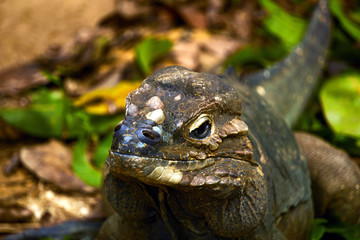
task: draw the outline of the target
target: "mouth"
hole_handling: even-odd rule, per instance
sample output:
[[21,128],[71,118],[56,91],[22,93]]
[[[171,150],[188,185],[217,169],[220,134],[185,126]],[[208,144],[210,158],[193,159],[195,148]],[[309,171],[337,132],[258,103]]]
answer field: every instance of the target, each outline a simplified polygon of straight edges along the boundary
[[167,159],[155,158],[133,155],[111,151],[109,151],[109,156],[106,162],[108,168],[111,173],[120,176],[131,177],[150,184],[179,185],[188,185],[192,183],[189,180],[189,176],[196,175],[196,173],[205,168],[215,164],[215,158],[208,158],[204,160],[187,160]]
[[230,196],[234,189],[244,189],[245,185],[249,182],[247,179],[251,179],[251,176],[255,176],[258,172],[262,172],[259,166],[248,161],[240,161],[236,159],[219,157],[207,158],[203,160],[193,160],[165,159],[140,156],[110,151],[109,156],[106,162],[107,166],[107,171],[114,176],[127,181],[137,181],[153,186],[167,186],[175,188],[188,189],[201,189],[214,196],[219,197]]

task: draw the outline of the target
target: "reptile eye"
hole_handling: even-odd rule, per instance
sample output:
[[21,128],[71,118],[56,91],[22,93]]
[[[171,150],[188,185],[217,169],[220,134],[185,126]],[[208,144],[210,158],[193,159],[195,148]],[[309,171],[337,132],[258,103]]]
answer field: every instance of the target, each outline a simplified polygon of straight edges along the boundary
[[202,117],[201,117],[194,123],[190,129],[190,133],[189,135],[190,137],[195,139],[202,140],[210,136],[212,131],[212,123],[208,116],[204,116]]

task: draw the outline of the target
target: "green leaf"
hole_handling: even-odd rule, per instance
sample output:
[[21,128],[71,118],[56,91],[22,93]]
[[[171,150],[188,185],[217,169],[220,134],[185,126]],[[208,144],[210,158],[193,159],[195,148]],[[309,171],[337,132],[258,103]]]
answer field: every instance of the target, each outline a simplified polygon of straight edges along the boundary
[[336,236],[340,236],[347,240],[360,239],[360,224],[354,225],[349,225],[340,221],[337,218],[336,222],[334,222],[330,224],[326,228],[326,232]]
[[311,240],[320,240],[324,234],[326,230],[326,228],[324,224],[328,222],[327,221],[326,219],[322,219],[319,218],[312,220],[311,224],[310,233]]
[[327,227],[326,232],[331,233],[336,233],[336,234],[341,236],[345,239],[347,240],[360,239],[360,226],[359,224],[355,226],[343,226],[335,228],[328,228]]
[[29,134],[40,137],[61,137],[64,126],[63,120],[65,104],[63,93],[58,91],[54,92],[47,91],[43,89],[38,91],[30,96],[32,100],[32,104],[29,108],[9,109],[0,109],[0,117],[4,119],[7,122],[13,125],[23,131]]
[[43,70],[42,73],[49,81],[59,86],[61,83],[61,82],[60,78],[49,71]]
[[102,134],[112,128],[118,123],[122,116],[101,116],[89,114],[83,110],[73,107],[69,99],[67,99],[61,91],[49,91],[45,89],[42,89],[31,94],[30,97],[32,104],[26,108],[0,109],[0,117],[24,132],[33,136],[46,138],[53,137],[75,138],[95,134]]
[[334,59],[339,60],[345,62],[348,64],[356,66],[359,61],[360,57],[360,52],[357,47],[355,42],[350,36],[340,29],[336,27],[333,31],[333,38],[332,47],[330,53],[330,59]]
[[285,55],[286,51],[281,44],[271,46],[259,46],[251,45],[241,49],[227,59],[224,65],[226,70],[227,66],[232,66],[240,69],[245,66],[250,65],[256,65],[262,67],[268,66]]
[[299,43],[305,31],[306,27],[306,21],[300,18],[293,16],[285,11],[280,7],[270,0],[259,0],[262,7],[266,9],[269,15],[265,20],[264,23],[265,28],[271,33],[276,36],[284,43],[285,47],[289,50],[293,47],[298,43]]
[[94,156],[94,163],[97,167],[102,168],[102,167],[105,162],[108,155],[109,150],[111,146],[113,138],[113,134],[112,133],[105,136],[105,137],[98,145],[95,151]]
[[347,33],[353,37],[356,41],[360,41],[360,26],[359,26],[354,23],[344,14],[342,6],[340,1],[338,0],[332,0],[329,2],[329,6],[330,10],[333,14],[339,21],[341,25]]
[[[313,100],[310,105],[302,114],[300,118],[294,128],[297,130],[306,131],[316,133],[316,135],[321,135],[320,132],[322,131],[326,131],[328,127],[324,125],[324,124],[321,120],[316,117],[320,114],[321,114],[321,107],[319,102],[314,100]],[[330,129],[329,130],[330,134],[332,133]]]
[[360,10],[358,9],[356,9],[356,10],[349,13],[349,15],[353,21],[354,20],[356,23],[360,24]]
[[171,40],[163,39],[147,38],[137,45],[135,49],[136,55],[136,60],[143,73],[148,76],[151,72],[151,68],[153,63],[157,60],[169,53],[170,50],[172,46]]
[[310,238],[313,240],[318,240],[323,239],[325,233],[327,233],[327,237],[326,239],[330,238],[334,237],[335,239],[339,239],[341,235],[341,237],[347,240],[360,239],[360,226],[359,224],[355,225],[348,225],[339,221],[338,219],[333,219],[328,222],[326,219],[316,218],[311,223],[310,234]]
[[94,62],[96,62],[103,58],[105,56],[108,49],[111,43],[109,38],[105,36],[100,36],[96,38],[94,44],[94,51],[93,56]]
[[330,126],[335,132],[340,133],[354,137],[360,138],[360,73],[356,72],[351,72],[349,73],[342,74],[328,80],[322,87],[320,94],[320,98],[322,109],[326,119]]
[[73,169],[76,175],[86,183],[90,185],[91,186],[100,187],[101,183],[101,173],[92,167],[87,159],[86,154],[86,141],[84,138],[80,138],[82,139],[79,139],[74,148],[73,153]]

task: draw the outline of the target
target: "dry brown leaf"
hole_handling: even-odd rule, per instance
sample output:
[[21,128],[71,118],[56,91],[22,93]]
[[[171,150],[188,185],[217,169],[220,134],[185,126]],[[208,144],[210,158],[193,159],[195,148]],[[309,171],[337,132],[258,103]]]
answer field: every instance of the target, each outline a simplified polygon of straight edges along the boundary
[[[90,77],[97,80],[89,80],[84,78],[84,81],[79,81],[79,79],[67,78],[65,79],[64,84],[64,85],[67,95],[75,97],[78,97],[86,93],[93,91],[97,89],[106,88],[108,88],[116,86],[120,78],[120,74],[123,69],[117,68],[116,69],[112,69],[105,73],[100,73]],[[101,68],[105,68],[105,65],[104,67]]]
[[3,205],[0,205],[0,222],[14,222],[12,223],[21,222],[28,222],[32,220],[33,214],[30,210],[24,207],[17,204],[7,204]]
[[0,72],[0,94],[8,96],[11,95],[16,95],[24,91],[37,86],[45,84],[49,82],[45,76],[43,75],[39,66],[35,64],[28,64],[8,69],[4,71]]
[[209,7],[208,7],[206,15],[210,26],[219,27],[222,25],[223,20],[221,15],[221,11],[224,6],[225,2],[221,0],[208,0]]
[[20,138],[22,134],[20,130],[19,130],[13,126],[4,121],[5,120],[0,119],[0,140],[6,140],[6,141],[18,139]]
[[[58,223],[69,220],[80,219],[88,219],[99,218],[104,216],[101,205],[101,200],[99,190],[92,193],[86,193],[72,191],[70,192],[61,190],[53,184],[41,181],[23,167],[18,167],[9,175],[4,175],[4,171],[0,171],[0,234],[20,232],[25,229],[45,226]],[[0,169],[4,169],[5,166],[9,164],[9,160],[20,150],[23,144],[7,144],[3,142],[0,145]],[[38,167],[46,170],[46,164]],[[70,161],[65,160],[67,165]]]
[[254,11],[254,6],[251,4],[246,4],[245,8],[239,9],[237,10],[234,15],[230,22],[234,31],[240,38],[241,39],[245,40],[249,40],[251,36],[252,27],[252,18],[251,13],[255,12]]
[[116,12],[126,19],[133,19],[141,17],[143,15],[147,15],[151,13],[151,6],[149,2],[145,1],[123,0],[120,1],[116,0],[115,3],[115,8]]
[[95,190],[93,188],[88,186],[77,177],[73,172],[71,168],[72,157],[72,153],[70,148],[59,142],[55,140],[51,140],[50,142],[43,144],[33,146],[29,147],[23,147],[20,151],[20,158],[23,165],[29,170],[42,180],[49,182],[55,185],[61,189],[65,191],[72,191],[91,192]]
[[186,67],[190,69],[196,69],[199,63],[198,59],[199,51],[199,47],[198,43],[191,41],[183,41],[174,45],[172,51],[172,55],[176,64]]
[[212,53],[222,62],[227,57],[241,47],[241,42],[237,40],[230,38],[219,36],[215,36],[201,43],[203,48],[211,53]]
[[184,20],[189,26],[197,28],[205,29],[207,26],[207,20],[205,14],[193,6],[180,6],[179,11],[180,14]]
[[[13,198],[9,201],[14,206],[18,205],[18,221],[14,222],[17,219],[3,219],[7,222],[0,223],[0,234],[5,233],[13,233],[25,230],[23,229],[47,226],[70,220],[76,220],[97,219],[105,217],[102,208],[100,193],[92,194],[71,193],[73,194],[57,192],[53,190],[50,184],[46,184],[38,183],[36,188],[31,191],[26,195]],[[26,221],[22,223],[19,220]]]

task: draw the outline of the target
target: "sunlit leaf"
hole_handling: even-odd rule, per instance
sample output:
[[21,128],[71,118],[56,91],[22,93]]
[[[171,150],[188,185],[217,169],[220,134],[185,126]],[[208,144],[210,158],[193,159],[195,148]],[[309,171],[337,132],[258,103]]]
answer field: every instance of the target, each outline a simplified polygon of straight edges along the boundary
[[31,135],[45,138],[52,137],[75,138],[91,134],[101,134],[114,127],[120,120],[122,116],[99,116],[90,114],[81,109],[73,107],[69,99],[67,99],[61,91],[49,91],[43,88],[42,90],[34,92],[30,95],[31,105],[26,108],[22,108],[0,109],[0,117],[10,124],[18,128],[24,132]]
[[288,50],[289,50],[298,43],[299,43],[301,39],[306,28],[306,23],[303,19],[294,16],[290,14],[285,11],[280,7],[270,0],[260,0],[262,7],[266,9],[269,15],[264,21],[264,24],[267,30],[280,39],[284,44]]
[[64,111],[66,103],[64,99],[63,93],[58,91],[53,92],[42,90],[31,95],[32,102],[31,106],[27,108],[11,109],[0,109],[0,116],[7,122],[13,125],[23,131],[27,133],[35,136],[44,137],[61,137],[64,127]]
[[114,87],[105,89],[100,89],[89,92],[84,94],[75,101],[74,100],[74,105],[78,107],[82,106],[89,113],[101,115],[112,113],[116,111],[125,109],[125,100],[128,94],[132,91],[136,89],[140,86],[141,82],[126,81],[122,81]]
[[320,94],[320,98],[324,114],[330,126],[335,132],[344,134],[359,138],[360,138],[360,74],[356,72],[352,72],[350,73],[342,74],[333,78],[328,80],[322,87]]
[[97,167],[101,168],[105,162],[112,143],[113,136],[112,131],[110,135],[109,133],[103,140],[99,142],[99,144],[96,149],[93,157],[94,163]]
[[101,172],[96,170],[92,167],[87,159],[86,154],[86,143],[85,139],[81,138],[83,139],[79,139],[74,148],[73,153],[73,169],[76,175],[83,180],[83,181],[91,186],[99,187],[101,184]]
[[122,118],[122,115],[110,116],[102,116],[90,114],[80,109],[75,108],[69,105],[69,109],[65,112],[66,126],[64,130],[63,137],[70,138],[76,138],[88,135],[96,134],[97,135],[102,134],[113,128]]
[[137,45],[135,49],[136,55],[136,60],[140,68],[145,75],[149,75],[151,73],[151,69],[152,65],[155,61],[169,53],[170,50],[172,46],[171,40],[163,39],[147,38]]
[[331,11],[336,17],[339,21],[341,25],[348,34],[352,36],[355,40],[360,41],[360,26],[351,21],[344,13],[343,10],[341,3],[339,0],[331,0],[329,3],[329,7]]

